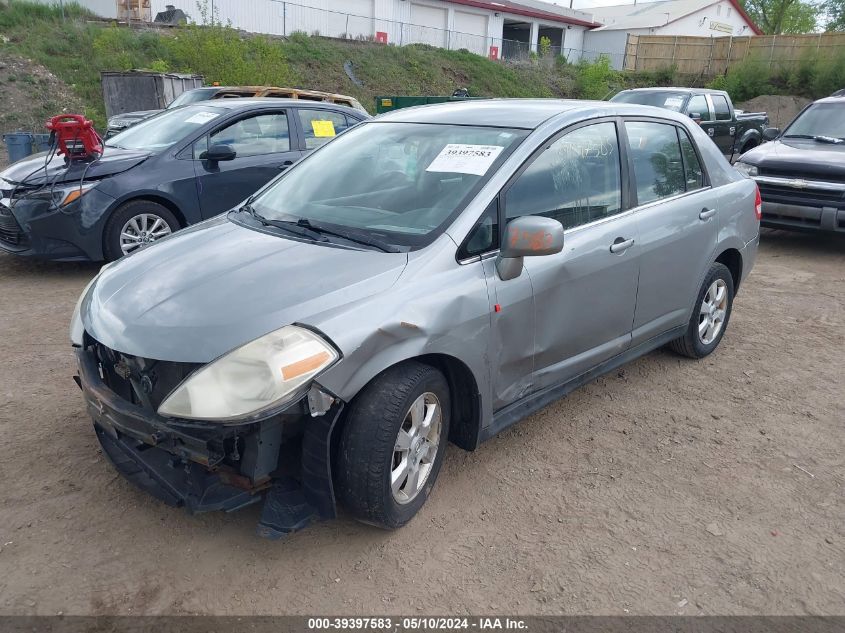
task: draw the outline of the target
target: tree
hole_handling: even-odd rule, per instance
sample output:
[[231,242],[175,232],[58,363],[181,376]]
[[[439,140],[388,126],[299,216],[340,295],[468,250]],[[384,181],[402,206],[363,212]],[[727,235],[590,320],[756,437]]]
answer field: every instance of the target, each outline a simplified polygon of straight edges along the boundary
[[845,31],[845,0],[825,0],[822,4],[822,9],[824,14],[825,26],[825,31]]
[[[805,0],[742,0],[744,8],[749,15],[762,30],[767,34],[796,33],[806,33],[814,31],[823,11],[821,6]],[[842,4],[845,0],[825,0]]]

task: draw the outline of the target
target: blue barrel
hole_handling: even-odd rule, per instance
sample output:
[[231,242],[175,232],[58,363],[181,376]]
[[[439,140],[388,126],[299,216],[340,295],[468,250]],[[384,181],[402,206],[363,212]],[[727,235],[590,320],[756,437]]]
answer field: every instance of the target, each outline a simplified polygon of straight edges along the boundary
[[32,152],[32,145],[33,135],[29,133],[11,133],[2,136],[3,140],[6,145],[10,162],[15,162],[29,156]]
[[51,147],[50,140],[50,134],[33,134],[32,137],[33,138],[32,143],[34,152],[42,152],[49,151]]

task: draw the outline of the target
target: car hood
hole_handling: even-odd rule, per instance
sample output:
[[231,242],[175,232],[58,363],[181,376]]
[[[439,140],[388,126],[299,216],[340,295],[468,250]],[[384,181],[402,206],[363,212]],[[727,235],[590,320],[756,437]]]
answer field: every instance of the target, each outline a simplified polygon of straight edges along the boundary
[[837,144],[827,144],[808,139],[781,139],[758,146],[741,156],[742,162],[756,165],[762,174],[790,175],[823,179],[827,178],[838,180],[845,178],[845,143]]
[[150,151],[130,150],[107,146],[102,156],[93,162],[75,161],[68,164],[63,157],[56,156],[45,166],[46,152],[35,154],[14,163],[0,174],[0,178],[14,185],[40,186],[46,181],[52,183],[77,182],[84,176],[86,180],[94,180],[125,171],[141,163],[151,155]]
[[130,355],[159,360],[205,363],[265,334],[292,323],[308,324],[313,316],[344,305],[353,309],[355,302],[386,290],[396,282],[407,263],[407,254],[342,248],[293,240],[238,226],[222,217],[191,227],[155,245],[104,268],[82,301],[81,318],[87,332],[105,346]]

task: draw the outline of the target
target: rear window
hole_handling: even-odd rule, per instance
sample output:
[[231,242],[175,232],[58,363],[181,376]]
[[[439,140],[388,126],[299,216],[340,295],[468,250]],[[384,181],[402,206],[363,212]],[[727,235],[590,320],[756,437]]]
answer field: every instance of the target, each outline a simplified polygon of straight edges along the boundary
[[670,91],[623,91],[614,96],[611,101],[616,102],[655,106],[679,112],[683,106],[686,95],[682,93]]

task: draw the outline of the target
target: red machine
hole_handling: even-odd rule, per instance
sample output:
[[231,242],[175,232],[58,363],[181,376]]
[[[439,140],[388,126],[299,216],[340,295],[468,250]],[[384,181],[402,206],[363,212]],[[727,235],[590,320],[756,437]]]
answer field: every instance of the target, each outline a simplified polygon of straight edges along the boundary
[[53,117],[47,121],[46,126],[51,133],[51,146],[58,145],[58,154],[62,154],[71,160],[78,159],[97,158],[103,154],[103,141],[95,130],[91,121],[86,119],[83,115],[75,114],[64,114]]

